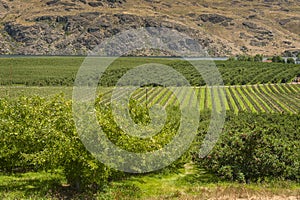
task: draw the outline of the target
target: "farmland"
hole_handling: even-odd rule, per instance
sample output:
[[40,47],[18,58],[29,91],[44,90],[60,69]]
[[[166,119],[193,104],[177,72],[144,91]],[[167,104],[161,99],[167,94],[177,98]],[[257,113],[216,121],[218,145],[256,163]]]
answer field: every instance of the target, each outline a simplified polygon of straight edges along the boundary
[[[199,102],[199,107],[201,111],[212,109],[213,101],[217,104],[217,100],[223,99],[225,108],[234,112],[244,111],[258,113],[262,112],[267,113],[272,113],[276,112],[281,113],[299,113],[300,109],[300,84],[263,84],[261,85],[228,86],[222,87],[197,87],[193,88]],[[147,104],[150,107],[155,104],[159,104],[165,107],[173,104],[176,102],[176,98],[168,88],[156,87],[147,87],[136,90],[132,97],[133,99],[137,100],[140,104],[145,105]],[[101,103],[108,105],[110,102],[113,89],[107,89],[101,99]],[[192,94],[184,94],[185,88],[179,88],[184,92],[180,92],[183,99],[183,105],[189,104],[189,99]],[[119,97],[125,94],[120,93]],[[118,97],[116,94],[115,101]],[[214,94],[217,96],[212,96]]]
[[[215,87],[192,87],[197,97],[199,102],[198,108],[202,111],[211,109],[212,103],[211,93],[214,92],[219,98],[223,98],[226,110],[230,110],[235,112],[244,111],[257,113],[262,112],[271,113],[275,112],[282,113],[298,113],[300,109],[300,101],[299,103],[300,95],[300,84],[257,84],[259,85],[254,85]],[[20,96],[39,96],[49,98],[62,93],[67,99],[72,99],[72,87],[64,86],[48,86],[44,87],[32,86],[0,86],[0,97],[18,98]],[[168,88],[156,87],[144,87],[138,89],[133,93],[132,97],[140,103],[145,105],[146,103],[150,105],[159,104],[166,107],[168,105],[174,103],[176,99]],[[111,99],[111,95],[114,87],[102,87],[97,90],[101,96],[101,103],[107,105],[108,105]],[[188,93],[182,98],[189,98]],[[146,92],[148,100],[146,100]]]
[[[142,153],[161,149],[169,143],[177,132],[181,116],[180,109],[190,105],[192,93],[197,97],[198,108],[201,112],[197,132],[189,149],[178,159],[169,166],[155,172],[139,175],[126,173],[106,166],[97,160],[85,147],[79,138],[72,112],[72,90],[77,71],[84,59],[80,57],[40,57],[36,58],[0,58],[0,197],[7,199],[76,198],[111,199],[161,199],[165,198],[190,199],[226,197],[237,198],[263,198],[276,198],[279,194],[283,198],[297,198],[300,192],[299,177],[300,140],[299,136],[300,84],[291,84],[291,80],[300,74],[300,65],[240,62],[217,61],[216,64],[224,80],[224,86],[207,86],[199,73],[192,68],[188,62],[182,60],[149,58],[121,58],[115,61],[99,82],[98,92],[95,101],[95,114],[107,137],[116,145],[131,152]],[[115,101],[123,97],[123,91],[111,95],[118,80],[127,70],[146,63],[159,63],[171,66],[185,76],[189,80],[191,91],[175,82],[169,86],[159,85],[143,85],[142,78],[138,77],[130,83],[136,86],[142,85],[131,94],[131,98],[128,105],[131,109],[130,115],[137,124],[142,125],[151,123],[149,110],[155,103],[164,107],[167,115],[163,128],[151,138],[138,138],[126,133],[117,123],[110,106],[113,95]],[[203,158],[198,157],[199,150],[209,126],[212,108],[224,107],[226,111],[225,124],[220,138],[211,152]],[[170,89],[176,90],[180,98],[176,98]]]
[[[0,58],[0,85],[35,86],[73,86],[76,75],[79,68],[84,60],[84,57],[18,57],[16,58]],[[212,61],[206,62],[208,63],[203,62],[204,65],[216,66],[221,73],[224,85],[236,85],[276,83],[290,83],[298,74],[299,76],[300,65],[276,63],[259,63],[247,62],[215,61],[215,65]],[[191,86],[205,86],[206,84],[200,74],[189,62],[181,60],[175,59],[149,58],[125,58],[117,58],[107,69],[103,75],[99,84],[99,85],[108,87],[113,86],[117,83],[118,79],[129,70],[137,66],[145,64],[157,63],[170,66],[186,77]],[[143,81],[141,77],[137,77],[129,84],[139,84]]]
[[[39,97],[27,97],[23,96],[12,100],[2,99],[0,105],[1,155],[0,159],[1,167],[0,182],[1,197],[11,199],[18,199],[27,198],[38,199],[42,197],[53,198],[61,198],[65,193],[75,195],[79,200],[81,195],[91,195],[77,191],[90,191],[100,199],[106,197],[115,200],[119,194],[124,199],[143,197],[145,200],[152,197],[165,198],[169,195],[184,199],[196,194],[212,197],[221,195],[235,197],[248,194],[268,197],[272,197],[277,194],[296,198],[299,191],[299,132],[299,115],[290,113],[254,113],[242,111],[235,113],[228,111],[225,124],[221,138],[211,153],[203,158],[198,158],[199,149],[210,121],[210,111],[203,111],[200,116],[198,132],[191,147],[181,158],[165,169],[153,173],[142,175],[132,175],[106,167],[92,156],[84,147],[78,137],[71,111],[71,101],[59,96],[46,99]],[[148,139],[142,139],[129,136],[117,126],[109,107],[103,106],[95,107],[99,122],[110,140],[123,149],[133,152],[141,152],[157,150],[168,143],[176,132],[180,108],[175,105],[169,105],[166,109],[168,115],[165,127],[156,135]],[[135,121],[142,123],[148,118],[147,110],[144,106],[137,104],[131,104],[134,111],[132,115]],[[160,184],[166,185],[166,181],[170,184],[161,190]],[[99,190],[94,191],[94,184],[98,184]],[[260,173],[261,169],[265,173]],[[237,194],[232,194],[233,190]]]
[[[299,110],[299,85],[295,84],[289,84],[300,72],[300,65],[291,65],[279,63],[264,63],[242,62],[215,61],[215,65],[222,75],[224,86],[214,87],[205,86],[206,84],[198,71],[193,68],[189,62],[180,60],[156,58],[119,58],[112,63],[102,75],[98,89],[99,93],[103,95],[102,102],[107,104],[110,101],[111,93],[119,78],[129,70],[137,66],[144,64],[158,63],[169,66],[181,73],[189,82],[195,93],[198,99],[200,110],[210,109],[213,104],[211,95],[215,95],[219,99],[223,99],[226,110],[230,110],[236,112],[240,111],[261,112],[265,112],[270,113],[274,112],[297,113]],[[36,95],[44,97],[56,96],[56,94],[63,93],[67,99],[71,99],[73,86],[76,76],[77,71],[84,60],[84,57],[19,57],[15,58],[0,58],[0,97],[4,97],[15,98],[23,95],[28,96],[32,96]],[[144,87],[135,91],[132,97],[142,104],[146,103],[151,105],[158,103],[164,106],[176,102],[174,96],[166,87]],[[143,77],[137,77],[127,84],[140,86],[143,82]],[[180,86],[176,81],[169,83],[169,85]],[[181,93],[185,98],[189,98],[190,94]],[[213,62],[207,62],[206,65],[213,65]],[[173,79],[170,77],[160,77],[162,78]]]

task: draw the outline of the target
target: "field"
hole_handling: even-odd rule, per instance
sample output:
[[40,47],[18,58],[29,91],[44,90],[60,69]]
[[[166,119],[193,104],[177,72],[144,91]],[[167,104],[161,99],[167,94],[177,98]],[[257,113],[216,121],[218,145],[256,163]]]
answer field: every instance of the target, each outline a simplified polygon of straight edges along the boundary
[[[230,110],[235,112],[244,111],[258,113],[264,112],[269,113],[277,112],[282,113],[299,113],[300,107],[300,84],[265,84],[263,85],[252,85],[236,86],[214,87],[201,87],[193,88],[199,102],[199,109],[202,111],[212,109],[212,104],[219,104],[221,107],[219,100],[223,98],[224,107],[226,110]],[[150,107],[155,104],[159,104],[165,107],[176,102],[176,98],[168,88],[156,87],[147,87],[136,90],[132,97],[132,98],[136,100],[141,104],[145,105],[146,104]],[[110,104],[112,89],[106,89],[101,100],[101,103],[106,104]],[[181,93],[183,100],[183,105],[188,105],[191,94],[184,93],[185,89],[183,88],[179,88],[183,91]],[[115,99],[121,98],[123,94],[121,93],[115,96]]]
[[[215,61],[216,65],[222,76],[225,87],[213,88],[205,86],[205,83],[200,74],[188,62],[172,59],[150,58],[118,58],[101,77],[99,92],[105,94],[102,101],[105,103],[109,102],[110,94],[108,91],[113,89],[119,78],[129,70],[135,67],[143,64],[156,63],[167,65],[179,71],[190,83],[194,88],[194,92],[199,100],[199,106],[200,110],[211,109],[212,103],[212,95],[223,99],[226,110],[239,111],[264,112],[278,112],[297,113],[299,110],[299,85],[295,84],[288,84],[300,73],[300,65],[292,65],[273,63],[236,62],[222,61]],[[62,92],[68,100],[72,98],[72,88],[76,75],[77,71],[84,60],[84,57],[18,57],[16,58],[0,58],[0,97],[6,97],[13,98],[24,95],[27,96],[32,96],[36,95],[46,97],[53,96]],[[150,105],[158,103],[165,106],[176,101],[167,88],[155,87],[145,87],[136,91],[132,96],[141,103],[146,103],[146,89],[149,94],[147,100]],[[137,77],[136,80],[131,80],[133,85],[142,85],[143,78]],[[188,99],[190,94],[181,93]],[[212,65],[212,61],[206,64]]]
[[[76,75],[79,68],[84,60],[84,57],[18,57],[16,58],[0,58],[0,85],[23,86],[73,86]],[[224,85],[244,85],[248,84],[252,85],[256,84],[279,83],[290,83],[298,74],[299,76],[300,65],[276,63],[233,62],[223,61],[207,62],[203,61],[203,65],[215,65],[221,73]],[[205,86],[206,84],[202,78],[201,75],[189,62],[176,59],[146,58],[118,58],[109,66],[107,70],[102,76],[99,85],[104,86],[115,86],[119,78],[127,72],[128,70],[140,65],[145,64],[157,63],[167,65],[184,75],[189,82],[191,86]],[[143,80],[141,77],[136,77],[136,79],[132,80],[131,84],[141,84]]]
[[[222,98],[223,98],[225,108],[234,112],[243,111],[256,112],[254,113],[265,112],[270,113],[275,112],[298,113],[300,108],[300,101],[299,103],[300,96],[299,92],[300,88],[300,84],[290,84],[265,84],[237,86],[228,86],[215,88],[211,87],[193,87],[194,91],[199,101],[199,108],[201,111],[211,109],[212,103],[212,99],[211,94],[214,93]],[[0,86],[0,97],[16,98],[20,96],[34,96],[36,95],[47,98],[52,97],[58,94],[63,94],[68,99],[72,99],[72,87],[64,86],[48,86],[44,87],[32,86]],[[140,103],[142,104],[146,104],[146,92],[147,94],[147,104],[151,105],[158,104],[166,106],[174,102],[175,98],[167,88],[151,87],[144,87],[135,91],[132,97]],[[112,87],[98,88],[99,94],[103,94],[101,101],[102,103],[107,105],[110,101],[111,96],[113,89]],[[189,98],[189,94],[184,94],[184,98]]]
[[[121,58],[115,61],[100,81],[95,106],[97,121],[102,127],[107,137],[116,145],[131,152],[142,153],[160,149],[170,142],[177,132],[181,116],[180,109],[190,104],[193,91],[196,96],[198,108],[201,112],[197,133],[189,149],[178,159],[166,168],[146,174],[129,174],[106,166],[95,159],[82,143],[78,134],[72,113],[72,87],[78,69],[84,59],[80,57],[31,57],[27,58],[0,58],[0,198],[5,199],[174,199],[294,199],[300,198],[300,164],[299,112],[300,108],[300,84],[291,84],[292,80],[299,75],[300,65],[240,62],[217,61],[216,65],[223,77],[224,86],[206,86],[201,77],[186,61],[157,58]],[[128,134],[119,127],[109,107],[115,83],[127,70],[145,63],[161,63],[169,65],[184,75],[191,85],[192,91],[184,87],[172,85],[168,87],[151,85],[146,85],[134,91],[128,106],[131,108],[130,115],[134,122],[140,125],[151,124],[149,109],[155,104],[159,104],[165,108],[167,115],[164,126],[158,134],[150,138],[141,139]],[[222,134],[211,152],[202,159],[197,155],[209,126],[212,108],[219,108],[223,106],[226,110],[226,118]],[[180,103],[170,90],[172,87],[178,90]],[[130,82],[138,86],[143,79],[138,77]],[[115,94],[113,100],[118,100],[125,94],[121,92]]]

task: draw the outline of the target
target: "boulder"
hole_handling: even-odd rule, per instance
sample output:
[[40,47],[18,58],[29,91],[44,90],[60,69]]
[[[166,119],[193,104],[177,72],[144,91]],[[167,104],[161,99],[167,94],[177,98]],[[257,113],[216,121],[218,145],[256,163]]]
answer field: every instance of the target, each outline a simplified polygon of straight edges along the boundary
[[50,6],[53,5],[57,4],[57,3],[61,1],[59,0],[52,0],[47,2],[46,1],[46,5]]
[[268,44],[268,42],[263,41],[251,40],[250,43],[251,46],[255,46],[260,47],[267,46]]
[[289,50],[285,50],[282,54],[282,56],[287,57],[297,57],[300,53],[300,49],[293,49]]
[[44,21],[51,21],[55,18],[52,16],[42,16],[35,18],[36,23],[37,22]]
[[242,24],[246,27],[250,29],[257,29],[258,28],[257,24],[256,24],[252,22],[243,22]]
[[217,14],[203,14],[199,16],[199,20],[200,19],[204,22],[210,22],[214,24],[216,24],[224,22],[230,22],[234,19],[228,17]]
[[101,2],[90,2],[87,4],[93,7],[98,7],[103,6],[103,3]]

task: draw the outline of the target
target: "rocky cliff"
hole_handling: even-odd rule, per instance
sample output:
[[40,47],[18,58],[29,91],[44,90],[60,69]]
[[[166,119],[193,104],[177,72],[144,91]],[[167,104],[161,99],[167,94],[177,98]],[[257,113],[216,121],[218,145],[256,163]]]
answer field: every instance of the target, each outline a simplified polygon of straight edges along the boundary
[[39,0],[23,1],[9,0],[0,0],[0,54],[69,55],[84,55],[102,41],[124,30],[142,27],[162,27],[173,28],[198,40],[208,51],[212,56],[225,56],[244,53],[249,54],[261,53],[265,55],[281,54],[285,51],[295,51],[300,48],[300,0],[290,1],[273,1],[269,0],[259,1],[214,1],[184,0],[180,1],[168,0],[163,1],[157,0]]

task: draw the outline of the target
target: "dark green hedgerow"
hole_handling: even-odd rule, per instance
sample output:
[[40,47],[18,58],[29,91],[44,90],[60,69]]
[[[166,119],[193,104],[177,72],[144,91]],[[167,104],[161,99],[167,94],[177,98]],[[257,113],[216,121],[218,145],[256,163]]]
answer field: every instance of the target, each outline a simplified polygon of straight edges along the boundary
[[204,158],[195,157],[196,162],[202,167],[224,179],[231,180],[237,180],[242,182],[257,181],[276,178],[283,179],[296,180],[300,180],[300,119],[299,115],[276,114],[264,114],[240,113],[237,115],[228,113],[223,134],[211,153]]

